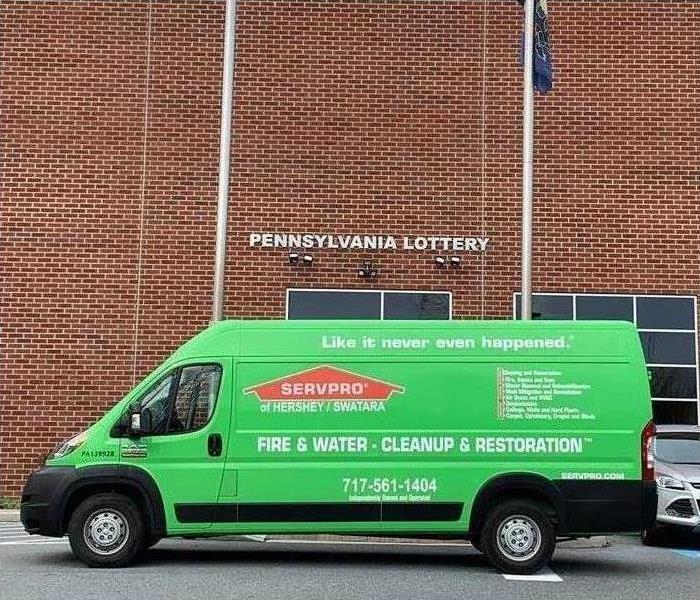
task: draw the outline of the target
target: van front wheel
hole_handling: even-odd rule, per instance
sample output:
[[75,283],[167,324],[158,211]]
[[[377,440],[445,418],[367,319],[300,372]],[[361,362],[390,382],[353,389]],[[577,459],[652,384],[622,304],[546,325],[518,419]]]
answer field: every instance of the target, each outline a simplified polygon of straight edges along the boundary
[[479,540],[482,550],[492,564],[504,573],[529,575],[537,572],[548,565],[555,548],[556,538],[554,526],[543,508],[536,503],[525,500],[511,500],[498,505],[487,515]]
[[145,540],[145,528],[141,514],[137,506],[129,497],[114,493],[92,495],[77,506],[70,519],[68,527],[69,542],[76,557],[90,567],[122,567],[132,562],[144,548]]

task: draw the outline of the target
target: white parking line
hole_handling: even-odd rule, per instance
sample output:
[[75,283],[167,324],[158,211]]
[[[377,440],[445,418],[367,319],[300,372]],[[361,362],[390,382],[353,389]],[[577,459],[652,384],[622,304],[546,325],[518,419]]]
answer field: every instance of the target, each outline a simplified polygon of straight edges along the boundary
[[242,535],[241,537],[249,541],[260,542],[264,542],[268,539],[266,535],[256,535],[252,534],[250,535]]
[[502,574],[502,575],[506,580],[517,581],[549,582],[563,582],[562,578],[549,569],[544,569],[533,575],[524,575]]
[[44,538],[39,538],[30,540],[14,541],[0,542],[0,546],[28,545],[40,545],[63,544],[68,543],[68,539],[52,539],[48,540]]
[[17,533],[18,531],[23,532],[24,532],[24,527],[16,527],[13,529],[4,529],[0,531],[0,535],[12,535],[13,533]]

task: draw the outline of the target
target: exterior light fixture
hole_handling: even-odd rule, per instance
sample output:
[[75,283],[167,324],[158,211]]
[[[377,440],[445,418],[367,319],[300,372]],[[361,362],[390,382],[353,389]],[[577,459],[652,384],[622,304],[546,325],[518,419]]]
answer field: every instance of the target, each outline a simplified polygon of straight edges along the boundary
[[367,262],[359,267],[357,272],[359,277],[364,278],[376,278],[379,272],[376,268],[374,268],[371,262]]
[[450,264],[450,266],[455,268],[460,266],[461,264],[461,258],[458,256],[451,256],[449,260]]
[[313,256],[309,254],[305,254],[301,255],[296,252],[290,252],[288,256],[289,264],[295,266],[301,265],[304,266],[311,266],[313,263]]
[[447,259],[443,256],[439,256],[435,257],[435,263],[438,268],[442,268],[446,265]]

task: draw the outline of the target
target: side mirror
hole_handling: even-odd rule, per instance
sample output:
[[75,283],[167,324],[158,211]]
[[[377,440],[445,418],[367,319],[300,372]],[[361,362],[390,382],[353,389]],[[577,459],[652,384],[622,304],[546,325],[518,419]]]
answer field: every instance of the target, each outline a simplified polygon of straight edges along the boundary
[[141,410],[137,409],[133,412],[127,415],[126,431],[130,437],[137,438],[151,433],[152,414],[150,408],[142,408]]
[[142,434],[142,421],[140,412],[135,412],[130,415],[129,432],[130,437],[140,437]]

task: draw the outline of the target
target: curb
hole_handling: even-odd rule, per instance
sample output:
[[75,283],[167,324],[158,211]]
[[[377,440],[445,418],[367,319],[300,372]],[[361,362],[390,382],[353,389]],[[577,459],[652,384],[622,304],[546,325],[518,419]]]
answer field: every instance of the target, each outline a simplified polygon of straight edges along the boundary
[[19,517],[19,509],[0,509],[0,522],[19,522],[20,518]]

